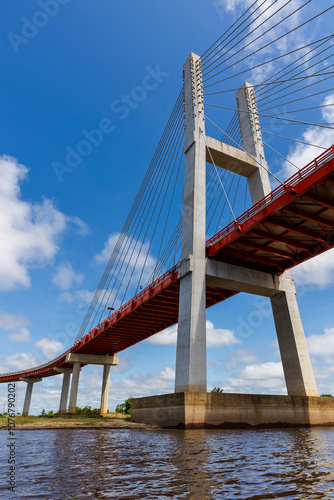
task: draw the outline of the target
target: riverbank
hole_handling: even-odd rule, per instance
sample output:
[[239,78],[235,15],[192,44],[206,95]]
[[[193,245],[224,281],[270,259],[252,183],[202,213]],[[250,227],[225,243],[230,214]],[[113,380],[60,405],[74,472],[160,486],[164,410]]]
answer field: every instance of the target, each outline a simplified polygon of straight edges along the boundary
[[[51,418],[32,416],[27,417],[17,416],[15,419],[15,430],[28,430],[51,429],[91,429],[102,428],[125,429],[154,429],[159,427],[140,423],[131,422],[127,417],[119,418],[101,417],[93,418],[76,416],[69,418],[59,418],[55,417]],[[8,421],[7,417],[0,417],[0,430],[8,430]]]

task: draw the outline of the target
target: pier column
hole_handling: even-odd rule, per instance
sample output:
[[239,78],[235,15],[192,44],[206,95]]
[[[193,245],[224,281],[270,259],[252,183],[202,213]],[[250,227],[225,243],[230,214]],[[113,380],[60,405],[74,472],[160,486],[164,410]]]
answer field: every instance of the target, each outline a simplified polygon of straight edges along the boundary
[[79,381],[79,377],[81,368],[81,363],[79,362],[74,362],[73,364],[73,368],[72,379],[70,395],[68,413],[75,414],[76,411],[77,397]]
[[101,409],[100,411],[101,415],[106,414],[108,409],[109,384],[110,370],[110,365],[104,365],[103,368],[102,388],[101,393]]
[[[304,333],[303,327],[296,298],[296,290],[289,271],[285,271],[282,276],[285,282],[285,290],[271,297],[271,302],[286,383],[288,395],[293,396],[319,396]],[[268,168],[265,158],[254,89],[247,81],[237,92],[237,101],[243,148],[254,157],[258,163],[258,170],[248,177],[248,184],[253,205],[267,195],[271,190],[268,172]]]
[[189,273],[180,277],[179,308],[176,362],[175,392],[206,392],[207,388],[206,375],[206,292],[205,269],[206,195],[206,158],[202,76],[200,57],[191,53],[184,66],[185,131],[185,168],[183,204],[183,224],[181,261],[191,260],[191,265]]
[[32,392],[34,383],[36,383],[42,381],[42,379],[40,378],[21,378],[20,381],[23,381],[27,383],[27,385],[24,403],[23,408],[22,416],[28,416],[30,407]]
[[296,299],[296,292],[293,279],[285,279],[286,284],[284,292],[280,292],[271,297],[271,301],[284,373],[288,395],[293,396],[319,396],[306,341],[302,323]]
[[67,405],[71,374],[73,369],[69,368],[58,368],[57,366],[56,371],[63,373],[63,378],[61,394],[60,400],[59,411],[59,415],[62,415],[67,413]]

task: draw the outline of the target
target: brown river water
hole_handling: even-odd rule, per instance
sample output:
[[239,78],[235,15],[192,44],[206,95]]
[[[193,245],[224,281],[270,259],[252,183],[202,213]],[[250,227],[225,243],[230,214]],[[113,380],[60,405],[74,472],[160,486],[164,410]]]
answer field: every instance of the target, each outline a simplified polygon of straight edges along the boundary
[[15,431],[15,492],[8,491],[7,479],[9,450],[8,431],[0,431],[0,498],[11,499],[123,499],[232,499],[334,499],[334,428],[295,428],[291,429],[237,430],[204,430],[188,431],[180,430],[58,429],[26,431]]

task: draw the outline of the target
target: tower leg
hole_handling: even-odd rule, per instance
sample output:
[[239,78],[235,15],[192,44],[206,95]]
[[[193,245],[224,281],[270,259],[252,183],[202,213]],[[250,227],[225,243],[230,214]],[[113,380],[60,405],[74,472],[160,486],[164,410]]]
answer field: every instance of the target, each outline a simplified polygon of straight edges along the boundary
[[302,323],[300,316],[296,298],[296,291],[292,280],[289,279],[286,291],[278,293],[271,298],[272,307],[278,340],[286,383],[288,395],[293,396],[318,396],[318,392],[309,354]]
[[191,53],[184,66],[185,125],[185,171],[183,217],[182,250],[181,258],[185,260],[190,259],[191,263],[189,273],[180,278],[179,314],[176,362],[175,392],[206,392],[206,316],[205,263],[205,207],[206,189],[205,182],[206,168],[205,133],[201,68],[200,58]]
[[34,383],[40,382],[43,379],[34,378],[30,378],[32,379],[19,379],[22,381],[26,382],[27,384],[26,392],[25,397],[23,408],[22,416],[26,417],[29,413],[31,400],[32,392]]
[[109,386],[110,366],[111,365],[104,365],[103,370],[102,388],[101,393],[101,409],[100,411],[101,415],[106,414],[107,412],[108,406]]
[[72,371],[71,369],[64,369],[63,378],[62,388],[60,402],[59,410],[59,414],[66,414],[67,410],[68,392],[69,394],[70,379]]
[[68,412],[74,414],[75,414],[76,411],[77,397],[79,381],[79,377],[81,368],[81,363],[77,362],[73,363],[73,370],[71,387]]

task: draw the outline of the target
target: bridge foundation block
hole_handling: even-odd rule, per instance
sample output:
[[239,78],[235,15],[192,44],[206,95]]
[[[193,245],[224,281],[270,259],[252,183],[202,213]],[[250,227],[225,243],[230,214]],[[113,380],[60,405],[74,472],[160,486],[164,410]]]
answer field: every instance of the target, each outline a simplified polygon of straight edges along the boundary
[[131,421],[155,425],[164,428],[180,428],[185,429],[208,428],[238,428],[312,426],[334,426],[334,398],[322,397],[258,395],[223,393],[187,393],[186,392],[132,399]]

